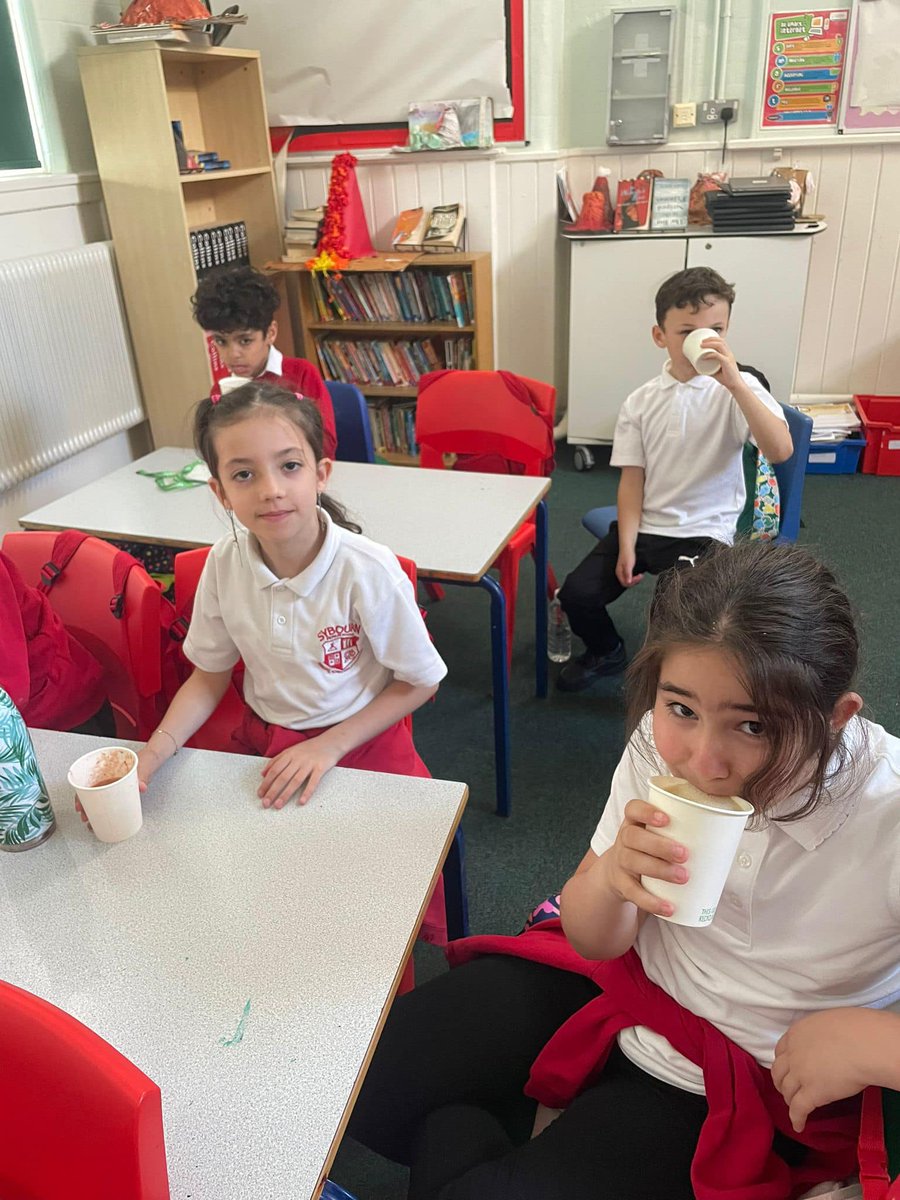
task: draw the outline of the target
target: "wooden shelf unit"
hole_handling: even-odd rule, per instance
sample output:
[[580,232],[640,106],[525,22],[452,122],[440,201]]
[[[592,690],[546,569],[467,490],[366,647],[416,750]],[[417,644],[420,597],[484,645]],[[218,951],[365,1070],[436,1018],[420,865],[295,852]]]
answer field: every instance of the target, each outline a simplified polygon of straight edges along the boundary
[[[155,444],[190,445],[192,406],[210,390],[211,374],[204,335],[192,319],[190,298],[197,287],[188,232],[198,226],[245,221],[252,264],[257,267],[281,256],[283,222],[276,197],[259,55],[256,51],[202,48],[145,41],[79,49],[79,64],[103,193],[145,406]],[[233,165],[230,170],[180,176],[170,122],[180,119],[187,148],[216,151]],[[279,312],[278,347],[287,355],[294,353],[290,319],[285,305]],[[272,281],[281,288],[283,276]]]
[[[491,256],[489,252],[460,252],[456,253],[412,255],[398,263],[398,270],[452,271],[471,270],[473,322],[462,326],[454,322],[321,320],[313,300],[311,274],[302,263],[285,263],[280,266],[298,285],[297,302],[305,356],[317,365],[325,378],[329,378],[329,372],[318,351],[318,339],[324,335],[338,334],[347,339],[385,340],[428,338],[437,344],[448,338],[471,337],[473,344],[474,369],[483,370],[494,369]],[[417,393],[416,386],[389,386],[366,383],[357,383],[371,405],[414,401]],[[403,465],[414,465],[419,461],[416,456],[379,446],[376,435],[377,453],[386,461]],[[344,269],[344,275],[367,274],[366,259],[357,259]],[[369,269],[368,274],[388,275],[383,266],[376,273]]]

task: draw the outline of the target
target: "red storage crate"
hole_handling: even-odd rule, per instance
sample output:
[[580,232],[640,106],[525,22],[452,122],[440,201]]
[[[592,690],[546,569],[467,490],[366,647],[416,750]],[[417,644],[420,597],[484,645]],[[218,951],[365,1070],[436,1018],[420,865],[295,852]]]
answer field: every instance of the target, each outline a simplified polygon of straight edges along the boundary
[[862,465],[862,472],[887,476],[900,476],[900,396],[855,395],[854,399],[866,433],[866,445]]

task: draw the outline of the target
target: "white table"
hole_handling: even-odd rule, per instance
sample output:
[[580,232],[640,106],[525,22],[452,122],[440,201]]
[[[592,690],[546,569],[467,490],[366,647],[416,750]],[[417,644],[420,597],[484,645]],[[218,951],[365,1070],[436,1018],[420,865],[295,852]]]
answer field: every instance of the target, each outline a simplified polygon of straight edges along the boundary
[[[547,695],[546,633],[547,629],[547,519],[544,498],[551,484],[548,478],[400,468],[336,461],[329,491],[357,517],[366,534],[416,563],[421,578],[481,587],[491,595],[491,615],[495,745],[498,812],[507,816],[510,808],[508,679],[506,661],[505,597],[488,570],[502,548],[534,509],[537,521],[535,661],[537,695]],[[207,487],[165,492],[136,471],[178,470],[196,456],[184,448],[162,448],[19,519],[26,529],[78,529],[102,537],[191,548],[211,544],[230,529],[226,516]]]
[[[34,730],[33,742],[59,825],[43,847],[3,856],[0,880],[3,919],[0,976],[60,1007],[100,1034],[160,1085],[172,1199],[297,1200],[318,1195],[383,1023],[426,904],[466,802],[467,787],[459,783],[333,769],[307,806],[264,811],[255,795],[260,766],[256,758],[185,750],[167,764],[144,797],[144,827],[133,839],[114,845],[101,845],[77,817],[65,775],[71,761],[104,740]],[[223,1046],[235,1033],[247,1000],[251,1002],[240,1044]]]

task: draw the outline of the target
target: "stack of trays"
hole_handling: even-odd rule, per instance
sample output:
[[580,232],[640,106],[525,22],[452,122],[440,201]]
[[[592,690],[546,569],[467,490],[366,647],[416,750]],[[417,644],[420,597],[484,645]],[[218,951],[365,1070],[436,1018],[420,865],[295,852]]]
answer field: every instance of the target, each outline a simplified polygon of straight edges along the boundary
[[707,209],[711,218],[714,233],[783,231],[793,229],[795,220],[790,201],[790,186],[788,181],[776,176],[756,178],[736,178],[723,185],[722,191],[710,191],[706,196]]

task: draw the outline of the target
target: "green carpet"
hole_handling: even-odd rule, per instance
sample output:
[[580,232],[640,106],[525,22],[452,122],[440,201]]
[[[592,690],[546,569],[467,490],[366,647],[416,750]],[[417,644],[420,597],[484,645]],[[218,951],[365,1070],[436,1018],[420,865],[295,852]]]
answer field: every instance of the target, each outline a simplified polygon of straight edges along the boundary
[[[429,606],[427,623],[450,672],[435,701],[415,716],[416,745],[435,777],[465,780],[471,790],[465,819],[470,913],[473,932],[515,932],[534,904],[560,887],[585,853],[623,746],[621,680],[605,680],[578,697],[554,691],[552,664],[550,695],[543,701],[534,697],[534,633],[533,572],[526,562],[520,579],[511,683],[512,813],[507,821],[495,816],[488,597],[482,590],[448,587],[445,601]],[[865,647],[859,687],[870,718],[900,733],[900,478],[857,476],[807,476],[800,540],[834,568],[857,608]],[[579,524],[587,509],[614,502],[618,473],[608,467],[608,451],[601,450],[593,472],[578,474],[572,464],[571,448],[562,444],[550,494],[550,559],[560,580],[588,552],[594,540]],[[362,1200],[401,1200],[405,1195],[405,1171],[377,1159],[348,1141],[339,1153],[331,1176]],[[613,616],[630,652],[640,645],[653,584],[649,578],[615,603]],[[434,948],[420,945],[416,950],[417,975],[422,980],[444,969],[442,956]]]

